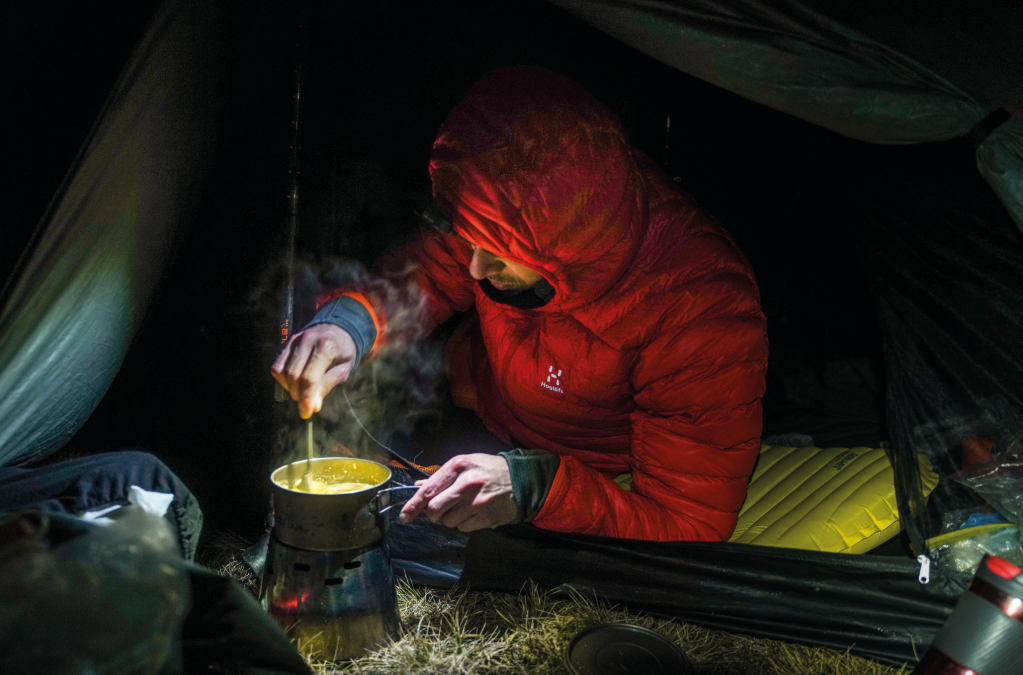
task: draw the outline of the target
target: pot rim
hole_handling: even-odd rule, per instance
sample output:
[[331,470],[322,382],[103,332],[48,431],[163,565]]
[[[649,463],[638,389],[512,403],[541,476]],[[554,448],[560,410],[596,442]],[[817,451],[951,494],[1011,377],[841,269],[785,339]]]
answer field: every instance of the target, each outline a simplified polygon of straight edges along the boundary
[[[334,498],[358,495],[373,491],[378,491],[393,479],[393,471],[386,465],[370,460],[352,457],[318,457],[311,460],[302,459],[279,466],[271,472],[269,478],[273,487],[293,494],[311,497]],[[297,490],[282,485],[273,477],[278,473],[294,465],[322,461],[344,461],[365,463],[383,468],[388,473],[385,479],[369,487],[342,493],[316,493]]]

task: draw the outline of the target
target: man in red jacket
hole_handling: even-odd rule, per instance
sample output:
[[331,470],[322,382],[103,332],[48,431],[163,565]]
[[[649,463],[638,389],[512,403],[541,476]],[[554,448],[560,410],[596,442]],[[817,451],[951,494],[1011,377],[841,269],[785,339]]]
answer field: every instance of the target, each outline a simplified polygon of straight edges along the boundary
[[[426,232],[397,254],[426,301],[429,331],[456,313],[474,310],[447,343],[446,361],[454,405],[472,410],[495,436],[514,450],[495,455],[471,453],[454,457],[426,481],[401,512],[405,523],[424,511],[432,521],[467,532],[524,520],[553,531],[653,540],[727,540],[733,531],[759,449],[767,352],[766,326],[750,266],[727,233],[628,142],[616,117],[572,81],[543,70],[521,67],[493,72],[451,112],[436,138],[429,166],[436,199],[450,220],[450,233]],[[387,340],[387,302],[357,289],[341,289],[279,356],[272,369],[307,417],[319,408],[323,394],[347,378],[350,370]],[[614,478],[631,473],[631,490],[622,489]]]

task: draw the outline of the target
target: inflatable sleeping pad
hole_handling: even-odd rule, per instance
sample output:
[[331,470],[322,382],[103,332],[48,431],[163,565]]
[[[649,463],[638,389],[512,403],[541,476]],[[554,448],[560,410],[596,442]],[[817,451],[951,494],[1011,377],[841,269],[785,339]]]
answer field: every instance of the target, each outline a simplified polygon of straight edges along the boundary
[[[895,493],[893,467],[884,449],[862,447],[850,448],[788,447],[764,445],[753,473],[731,542],[838,553],[864,553],[888,541],[901,531]],[[925,455],[918,455],[925,495],[929,495],[939,479]],[[614,479],[622,489],[631,489],[631,474],[623,474]]]
[[[889,540],[901,531],[895,493],[893,468],[885,450],[865,447],[837,448],[763,446],[731,542],[841,553],[864,553]],[[927,458],[921,454],[918,458],[926,496],[937,486],[938,478]]]

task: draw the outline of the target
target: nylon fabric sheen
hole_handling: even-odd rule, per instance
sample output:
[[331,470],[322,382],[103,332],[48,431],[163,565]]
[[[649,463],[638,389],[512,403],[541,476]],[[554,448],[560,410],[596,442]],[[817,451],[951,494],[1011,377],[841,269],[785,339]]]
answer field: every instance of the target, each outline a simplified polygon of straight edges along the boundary
[[[506,442],[556,452],[562,459],[546,502],[532,524],[548,530],[650,540],[725,540],[732,533],[760,445],[767,339],[757,286],[746,260],[724,230],[628,142],[616,117],[575,83],[545,70],[520,67],[492,72],[448,115],[435,142],[430,167],[436,198],[447,207],[457,237],[426,231],[398,254],[427,296],[431,328],[458,312],[477,309],[448,342],[447,363],[455,404],[475,411],[493,433]],[[520,309],[489,300],[467,271],[472,249],[466,241],[537,271],[557,290],[553,300],[538,309]],[[614,474],[633,472],[632,492],[623,491],[612,480]]]

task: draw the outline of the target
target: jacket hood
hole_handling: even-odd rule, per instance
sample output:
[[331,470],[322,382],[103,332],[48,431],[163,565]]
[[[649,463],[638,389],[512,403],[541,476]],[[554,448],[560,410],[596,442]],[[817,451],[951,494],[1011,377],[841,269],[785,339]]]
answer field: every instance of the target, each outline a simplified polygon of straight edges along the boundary
[[626,273],[636,255],[646,229],[647,211],[642,175],[620,123],[613,113],[571,80],[542,69],[523,66],[495,71],[474,86],[469,95],[450,113],[437,134],[430,163],[435,198],[447,208],[456,234],[488,251],[536,270],[556,289],[556,297],[541,310],[568,310],[585,305],[601,297]]

